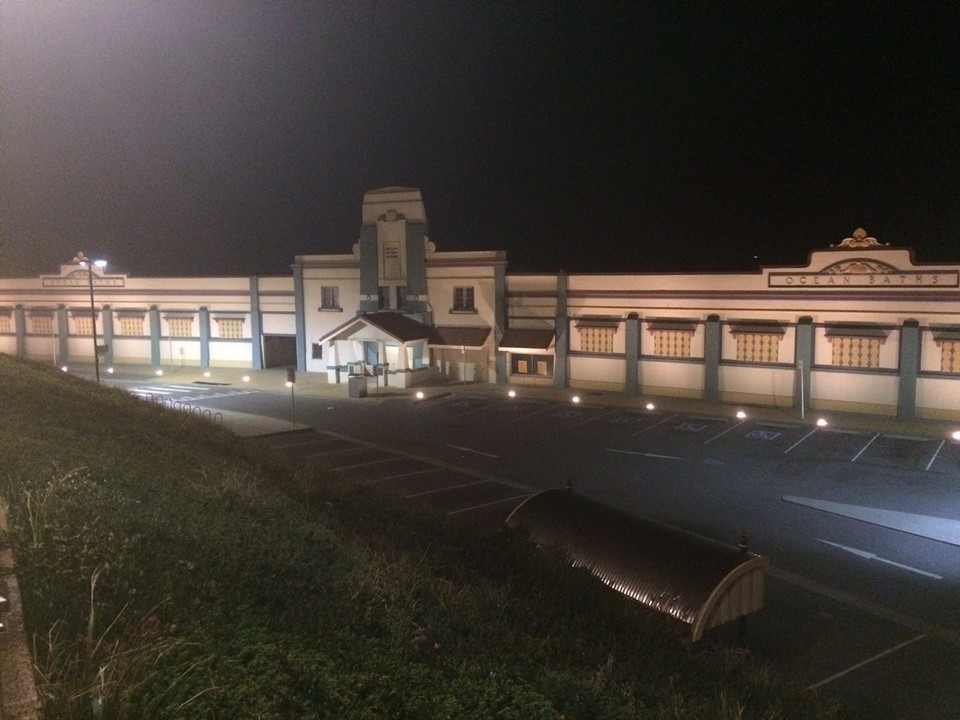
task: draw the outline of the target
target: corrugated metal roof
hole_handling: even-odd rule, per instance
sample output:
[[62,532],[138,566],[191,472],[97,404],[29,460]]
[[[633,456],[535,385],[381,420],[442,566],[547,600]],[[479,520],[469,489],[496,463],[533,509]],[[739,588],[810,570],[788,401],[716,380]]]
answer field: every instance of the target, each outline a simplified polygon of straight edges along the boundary
[[499,350],[506,351],[548,350],[554,342],[555,333],[553,329],[537,329],[518,328],[506,330],[499,344]]
[[763,604],[763,570],[766,560],[679,529],[630,515],[623,511],[606,506],[569,490],[555,489],[534,495],[518,506],[506,521],[509,527],[524,527],[537,544],[557,546],[563,549],[574,566],[587,568],[607,585],[647,606],[670,615],[693,626],[693,639],[697,641],[705,629],[759,609]]
[[441,326],[433,328],[428,344],[436,348],[447,347],[454,348],[479,349],[483,347],[490,333],[490,327]]

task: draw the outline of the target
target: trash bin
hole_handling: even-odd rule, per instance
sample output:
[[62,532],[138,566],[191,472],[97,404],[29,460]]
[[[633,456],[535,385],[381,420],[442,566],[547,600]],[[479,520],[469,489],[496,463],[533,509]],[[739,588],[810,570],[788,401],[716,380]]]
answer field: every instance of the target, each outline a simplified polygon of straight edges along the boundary
[[367,397],[367,378],[364,376],[355,375],[348,378],[348,395],[352,398],[362,398]]

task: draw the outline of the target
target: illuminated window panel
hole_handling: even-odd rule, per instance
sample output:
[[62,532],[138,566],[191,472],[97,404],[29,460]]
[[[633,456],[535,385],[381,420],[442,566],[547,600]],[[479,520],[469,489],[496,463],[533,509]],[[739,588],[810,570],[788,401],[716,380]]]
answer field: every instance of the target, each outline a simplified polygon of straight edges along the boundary
[[941,349],[941,371],[952,373],[960,373],[960,340],[943,340],[939,342]]
[[170,337],[192,337],[193,318],[167,318],[168,331]]
[[0,315],[0,334],[7,334],[12,332],[12,321],[10,315]]
[[651,331],[653,336],[653,356],[687,358],[691,357],[691,343],[694,334],[694,330],[659,330],[655,329]]
[[768,363],[778,363],[781,336],[767,333],[738,333],[736,337],[737,345],[737,360],[745,362]]
[[73,318],[75,333],[79,335],[93,335],[93,323],[90,316],[74,316]]
[[216,321],[218,325],[219,337],[226,339],[239,339],[244,337],[243,332],[243,318],[218,318]]
[[42,315],[30,315],[28,323],[30,333],[40,335],[53,335],[53,318],[52,314],[46,314]]
[[596,327],[582,326],[580,329],[580,348],[582,352],[601,353],[614,353],[614,341],[615,329],[611,327]]
[[841,336],[832,338],[832,365],[839,367],[864,368],[879,368],[881,338],[874,337]]
[[144,333],[144,318],[141,316],[119,316],[120,332],[121,335],[130,336],[142,336]]

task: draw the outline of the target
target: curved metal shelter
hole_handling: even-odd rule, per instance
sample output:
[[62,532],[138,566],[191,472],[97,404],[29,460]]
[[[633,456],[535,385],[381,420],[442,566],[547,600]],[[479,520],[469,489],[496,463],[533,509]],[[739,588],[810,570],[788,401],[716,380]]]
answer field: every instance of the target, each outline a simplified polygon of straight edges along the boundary
[[566,489],[541,491],[522,502],[506,520],[508,526],[525,528],[537,544],[560,547],[575,567],[586,567],[605,584],[647,606],[670,615],[691,625],[692,641],[698,641],[706,630],[744,616],[763,607],[765,558],[746,552],[744,548],[723,545],[683,530],[631,515]]

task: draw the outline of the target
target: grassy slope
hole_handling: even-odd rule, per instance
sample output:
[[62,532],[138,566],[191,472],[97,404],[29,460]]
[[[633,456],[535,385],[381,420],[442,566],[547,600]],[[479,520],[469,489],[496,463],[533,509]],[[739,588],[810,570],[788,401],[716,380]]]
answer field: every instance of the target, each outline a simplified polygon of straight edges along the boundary
[[126,395],[0,356],[0,401],[5,409],[0,442],[3,493],[8,501],[29,632],[34,636],[47,718],[166,718],[721,718],[834,717],[814,699],[782,683],[742,654],[704,644],[694,649],[684,642],[686,630],[616,595],[510,532],[479,537],[386,496],[369,496],[320,470],[296,472],[268,452],[187,415],[144,404]]

